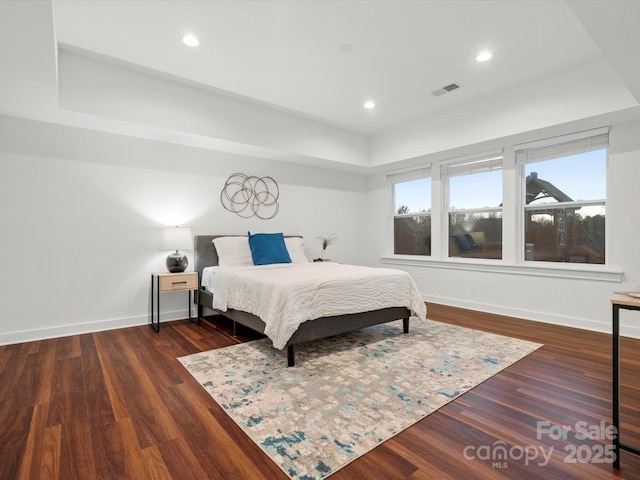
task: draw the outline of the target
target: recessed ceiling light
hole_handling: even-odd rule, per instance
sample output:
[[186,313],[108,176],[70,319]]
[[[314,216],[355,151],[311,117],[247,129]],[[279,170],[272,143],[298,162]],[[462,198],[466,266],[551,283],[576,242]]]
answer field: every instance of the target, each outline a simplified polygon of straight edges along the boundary
[[476,56],[476,61],[480,62],[484,62],[487,61],[492,58],[492,53],[488,51],[483,51]]
[[187,34],[183,36],[182,40],[184,44],[188,46],[195,47],[199,45],[199,39],[195,36],[191,34]]
[[371,101],[368,101],[364,103],[364,108],[367,109],[371,109],[375,108],[375,102]]

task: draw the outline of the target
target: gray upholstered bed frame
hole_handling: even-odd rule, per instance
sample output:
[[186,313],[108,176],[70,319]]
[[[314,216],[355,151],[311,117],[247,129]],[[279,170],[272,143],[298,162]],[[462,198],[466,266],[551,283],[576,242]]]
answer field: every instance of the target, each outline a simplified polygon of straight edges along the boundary
[[[362,328],[392,321],[403,318],[403,332],[408,334],[409,326],[410,310],[404,307],[393,307],[384,309],[346,315],[325,317],[303,322],[287,343],[287,356],[288,366],[293,366],[295,362],[295,345],[304,342],[348,332]],[[205,315],[205,307],[212,310],[212,314],[219,314],[230,319],[234,322],[234,333],[235,335],[236,322],[261,333],[265,331],[265,323],[257,316],[247,312],[230,309],[224,312],[213,311],[213,295],[201,286],[202,271],[205,267],[218,265],[218,258],[213,239],[222,236],[231,236],[229,235],[196,235],[194,239],[194,270],[198,273],[199,285],[195,300],[198,306],[198,318]]]

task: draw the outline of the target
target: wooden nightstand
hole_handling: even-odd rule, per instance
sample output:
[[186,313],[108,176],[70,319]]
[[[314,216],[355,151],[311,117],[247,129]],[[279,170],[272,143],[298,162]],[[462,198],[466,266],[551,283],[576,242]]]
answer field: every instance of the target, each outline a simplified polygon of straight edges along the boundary
[[[191,311],[192,291],[198,289],[198,276],[197,272],[186,272],[176,273],[165,272],[161,273],[151,273],[151,325],[158,333],[160,328],[160,298],[162,293],[169,292],[188,291],[188,304],[189,318],[192,319]],[[157,321],[154,324],[154,316]]]

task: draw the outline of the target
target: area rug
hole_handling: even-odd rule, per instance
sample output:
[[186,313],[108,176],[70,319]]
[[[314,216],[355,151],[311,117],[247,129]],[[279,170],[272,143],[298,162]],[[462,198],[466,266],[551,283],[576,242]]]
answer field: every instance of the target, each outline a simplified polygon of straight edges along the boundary
[[449,402],[535,350],[542,345],[433,321],[411,318],[410,334],[402,334],[402,320],[296,346],[296,367],[286,367],[286,351],[275,350],[267,338],[179,358],[180,362],[260,448],[292,479],[308,480],[325,478]]

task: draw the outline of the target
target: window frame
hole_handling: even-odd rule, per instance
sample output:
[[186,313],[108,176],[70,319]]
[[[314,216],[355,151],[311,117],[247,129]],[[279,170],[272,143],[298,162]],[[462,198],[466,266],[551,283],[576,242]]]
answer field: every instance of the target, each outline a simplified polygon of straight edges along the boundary
[[[453,210],[451,206],[451,197],[450,178],[500,170],[502,182],[504,182],[504,159],[502,150],[497,150],[460,158],[440,164],[440,181],[443,186],[442,193],[442,211],[441,223],[443,231],[441,237],[443,244],[444,252],[439,252],[447,259],[469,259],[482,261],[499,259],[484,257],[472,257],[463,255],[451,256],[450,241],[452,234],[450,230],[450,221],[451,215],[496,212],[500,212],[501,225],[504,207],[502,205],[495,207],[458,208]],[[504,233],[501,226],[501,259],[502,261],[502,250],[504,242]]]
[[[525,144],[506,144],[499,150],[502,154],[503,201],[502,208],[503,229],[502,260],[455,257],[448,257],[448,231],[449,199],[448,184],[441,177],[441,169],[444,165],[464,162],[472,158],[478,158],[487,154],[478,154],[430,162],[432,203],[431,207],[432,235],[431,256],[417,255],[388,254],[381,256],[380,261],[384,264],[485,272],[494,272],[508,274],[580,279],[614,282],[620,282],[623,278],[623,271],[609,264],[610,241],[605,241],[605,264],[547,262],[541,261],[525,261],[525,164],[516,158],[516,151],[531,147],[545,147],[564,144],[575,141],[585,141],[604,134],[608,140],[609,126],[596,129],[529,142]],[[394,252],[393,235],[393,215],[388,246]],[[605,239],[609,238],[610,223],[605,221]],[[606,169],[609,165],[608,144],[597,148],[607,148]],[[395,207],[393,196],[391,196],[392,213]]]
[[608,250],[609,223],[607,221],[605,212],[605,240],[604,263],[600,264],[595,263],[560,262],[537,260],[527,260],[526,255],[526,212],[532,210],[553,209],[601,205],[606,209],[607,195],[605,182],[605,198],[551,203],[526,204],[526,166],[541,162],[603,149],[606,149],[605,172],[608,168],[609,148],[609,127],[604,127],[598,129],[580,132],[568,135],[541,140],[515,146],[514,151],[516,166],[520,175],[519,212],[518,216],[520,231],[520,238],[516,247],[519,253],[518,259],[521,264],[551,264],[583,266],[590,266],[606,268],[609,257]]
[[[388,184],[391,191],[391,208],[392,212],[391,229],[393,252],[396,250],[395,240],[396,236],[395,227],[395,222],[397,218],[427,217],[432,220],[433,216],[432,207],[429,207],[431,211],[425,212],[421,212],[401,214],[397,214],[396,195],[396,185],[416,180],[428,179],[433,183],[431,176],[431,164],[427,164],[420,166],[387,173]],[[427,255],[421,254],[393,254],[396,255],[404,255],[416,257],[430,257],[432,253],[432,247]]]

